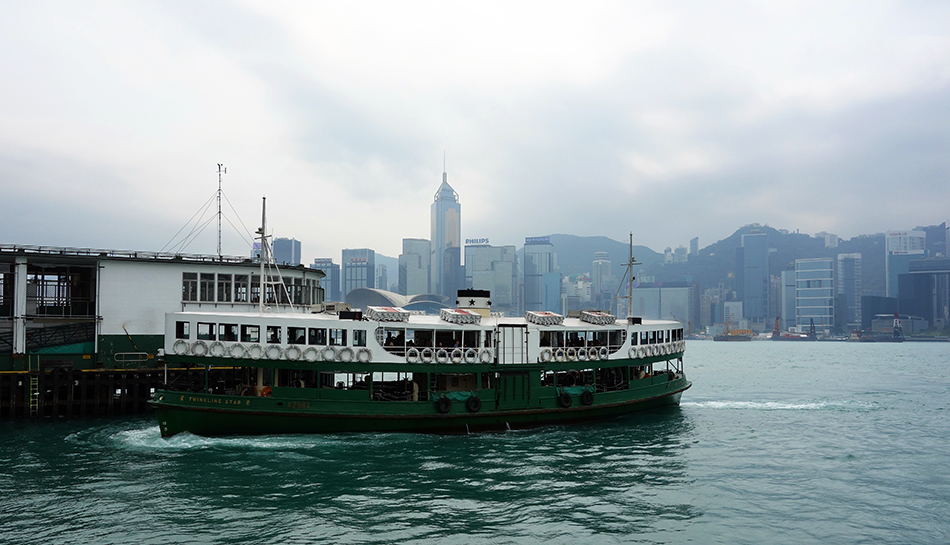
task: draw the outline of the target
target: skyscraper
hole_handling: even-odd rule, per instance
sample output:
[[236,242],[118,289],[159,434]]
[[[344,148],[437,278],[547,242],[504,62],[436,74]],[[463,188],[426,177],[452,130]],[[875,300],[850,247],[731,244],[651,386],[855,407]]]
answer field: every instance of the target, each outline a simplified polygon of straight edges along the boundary
[[432,262],[430,271],[431,277],[431,292],[443,295],[454,299],[461,283],[461,248],[460,205],[458,195],[447,182],[447,175],[444,170],[442,182],[434,197],[434,201],[431,207],[431,226]]
[[368,249],[344,249],[342,252],[342,283],[343,287],[342,294],[344,298],[354,289],[362,287],[375,288],[376,273],[375,260],[375,254],[374,250]]
[[518,313],[518,267],[516,249],[513,245],[497,247],[489,245],[487,239],[480,239],[470,245],[466,240],[465,251],[465,288],[491,291],[492,311]]
[[764,323],[768,316],[769,302],[769,292],[768,241],[766,233],[751,233],[742,235],[742,296],[744,317],[749,319],[753,323]]
[[560,281],[555,250],[548,237],[529,237],[525,238],[524,255],[524,311],[549,311],[560,312]]
[[898,276],[909,272],[909,262],[926,256],[926,233],[922,231],[914,231],[887,231],[885,245],[886,257],[885,263],[886,277],[886,297],[899,297],[898,288]]
[[274,259],[277,264],[282,265],[292,265],[296,266],[301,264],[301,242],[292,238],[276,238],[273,242]]
[[843,315],[837,317],[844,331],[860,329],[862,316],[861,309],[862,284],[861,273],[861,253],[837,254],[837,270],[836,287],[837,295],[841,303],[841,310]]
[[399,255],[398,288],[399,293],[403,295],[414,295],[430,292],[431,243],[427,239],[403,239],[402,254]]
[[325,291],[325,301],[343,301],[340,286],[340,266],[333,263],[331,258],[315,258],[313,263],[310,268],[320,270],[324,272],[325,278],[320,282]]
[[817,258],[813,259],[799,259],[795,261],[796,287],[796,312],[799,331],[808,331],[812,321],[819,332],[829,333],[834,325],[834,300],[835,296],[834,275],[834,264],[832,258]]

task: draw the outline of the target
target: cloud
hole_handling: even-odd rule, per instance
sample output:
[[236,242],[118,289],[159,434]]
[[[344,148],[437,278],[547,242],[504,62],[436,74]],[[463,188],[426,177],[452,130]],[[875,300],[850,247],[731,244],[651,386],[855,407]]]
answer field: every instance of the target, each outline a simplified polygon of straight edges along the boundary
[[[523,237],[555,233],[605,235],[621,241],[633,230],[637,243],[659,249],[684,245],[696,235],[707,245],[754,221],[805,232],[832,231],[844,237],[945,221],[950,65],[950,8],[942,3],[821,3],[769,4],[738,2],[669,4],[471,3],[272,3],[224,2],[107,4],[95,10],[65,2],[0,5],[0,67],[9,83],[0,89],[0,189],[19,206],[0,220],[7,241],[159,249],[217,188],[216,163],[226,163],[225,191],[251,230],[259,222],[261,195],[267,195],[273,233],[303,240],[304,257],[338,256],[341,248],[369,247],[388,255],[398,255],[403,237],[429,237],[429,205],[441,179],[444,151],[449,182],[461,196],[463,237],[488,237],[496,244],[520,244]],[[195,241],[193,251],[214,252],[214,235]],[[235,235],[224,251],[246,254],[246,243]],[[39,223],[33,210],[55,210]]]

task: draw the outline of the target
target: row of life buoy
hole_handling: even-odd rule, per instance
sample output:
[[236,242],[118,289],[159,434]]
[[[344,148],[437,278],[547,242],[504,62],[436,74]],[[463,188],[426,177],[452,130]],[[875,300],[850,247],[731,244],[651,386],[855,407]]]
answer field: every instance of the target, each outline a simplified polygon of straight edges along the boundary
[[605,347],[576,348],[570,347],[566,349],[562,348],[551,349],[547,348],[542,349],[539,355],[539,362],[546,363],[553,361],[560,363],[566,361],[589,361],[606,360],[609,356],[609,350]]
[[240,359],[247,358],[253,360],[263,359],[297,361],[302,358],[308,362],[325,361],[330,361],[370,363],[372,359],[372,351],[367,348],[361,348],[355,351],[347,346],[339,350],[332,347],[319,348],[311,346],[303,349],[294,345],[289,346],[285,349],[277,345],[262,346],[256,343],[246,346],[241,343],[235,343],[229,346],[219,341],[215,341],[208,345],[205,341],[199,340],[192,344],[182,340],[177,340],[173,346],[173,350],[176,355],[185,355],[189,353],[196,356],[202,356]]
[[685,350],[685,341],[675,341],[677,342],[653,345],[637,346],[630,347],[628,351],[628,356],[632,359],[639,359],[649,357],[674,355]]
[[451,362],[455,364],[480,362],[483,363],[491,363],[493,356],[491,349],[484,348],[480,350],[473,348],[464,349],[460,348],[451,349],[426,347],[421,349],[414,347],[410,347],[406,353],[406,361],[409,363],[431,363],[434,361],[441,364]]

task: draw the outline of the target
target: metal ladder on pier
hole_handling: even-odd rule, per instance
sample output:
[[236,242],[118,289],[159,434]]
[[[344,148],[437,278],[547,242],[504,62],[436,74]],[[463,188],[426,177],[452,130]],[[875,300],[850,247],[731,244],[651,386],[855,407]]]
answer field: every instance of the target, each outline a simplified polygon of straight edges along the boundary
[[[38,375],[30,374],[30,392],[29,403],[30,417],[35,418],[38,413],[39,396],[38,379]],[[33,371],[32,366],[28,358],[28,371]],[[37,372],[39,369],[39,365],[37,365]]]

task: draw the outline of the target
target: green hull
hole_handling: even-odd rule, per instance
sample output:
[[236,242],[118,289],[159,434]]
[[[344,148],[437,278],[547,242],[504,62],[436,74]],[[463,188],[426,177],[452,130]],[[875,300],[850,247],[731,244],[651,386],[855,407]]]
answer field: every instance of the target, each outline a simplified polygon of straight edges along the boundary
[[162,437],[167,437],[184,432],[205,436],[358,432],[393,432],[458,433],[522,429],[555,424],[570,424],[604,420],[631,413],[679,403],[682,393],[692,385],[682,374],[672,379],[667,375],[631,381],[630,389],[595,394],[592,399],[574,394],[568,407],[557,398],[562,389],[551,387],[540,388],[535,396],[529,396],[523,408],[505,408],[503,400],[497,399],[495,390],[479,390],[480,407],[476,413],[462,401],[453,402],[445,413],[432,401],[375,401],[367,399],[314,399],[283,395],[276,391],[271,397],[249,397],[168,391],[158,391],[151,402],[157,410]]

